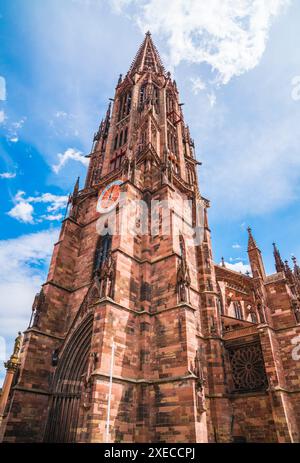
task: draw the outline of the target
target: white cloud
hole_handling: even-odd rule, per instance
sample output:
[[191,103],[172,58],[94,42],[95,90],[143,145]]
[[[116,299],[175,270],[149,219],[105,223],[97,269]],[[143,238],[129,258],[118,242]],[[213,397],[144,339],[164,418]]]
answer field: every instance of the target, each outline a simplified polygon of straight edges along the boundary
[[63,219],[63,215],[59,213],[60,214],[53,214],[43,215],[42,218],[43,219],[50,221],[59,221]]
[[17,203],[18,202],[24,200],[24,198],[25,192],[21,190],[19,190],[15,196],[14,199]]
[[229,269],[237,272],[241,272],[242,274],[246,274],[246,272],[251,272],[251,269],[250,265],[244,263],[240,261],[241,262],[231,263],[225,262],[225,266]]
[[[143,31],[149,30],[164,37],[169,48],[168,64],[171,68],[178,65],[183,61],[193,63],[209,65],[215,73],[215,83],[227,84],[234,76],[238,76],[254,68],[258,65],[265,50],[270,28],[273,18],[282,12],[284,6],[289,4],[291,0],[211,0],[207,2],[196,0],[174,0],[168,3],[167,9],[165,0],[145,0],[138,3],[138,12],[132,15]],[[127,6],[135,2],[115,0],[113,4],[118,11],[125,10]]]
[[[27,328],[29,322],[34,295],[40,290],[40,286],[45,280],[47,267],[53,250],[53,244],[57,239],[59,231],[56,229],[48,231],[43,231],[36,233],[21,236],[17,238],[0,241],[0,292],[1,296],[0,307],[0,336],[5,340],[6,348],[6,355],[10,355],[13,341],[18,331],[21,331]],[[2,362],[0,362],[0,375],[5,372]]]
[[241,247],[241,245],[237,244],[233,244],[232,247],[234,249],[240,249]]
[[5,120],[5,114],[3,110],[1,110],[0,113],[0,124],[2,124]]
[[2,173],[0,173],[0,178],[3,179],[12,179],[16,177],[16,173],[6,172]]
[[57,211],[66,207],[67,199],[68,201],[68,196],[62,196],[56,195],[49,193],[45,193],[43,194],[35,197],[31,196],[27,198],[27,201],[31,203],[50,203],[50,204],[47,208],[48,213],[49,212],[53,212]]
[[72,149],[74,148],[69,148],[63,153],[59,153],[58,156],[58,164],[52,166],[53,171],[57,174],[63,167],[66,163],[70,161],[70,160],[79,162],[83,164],[84,166],[88,166],[89,162],[88,158],[84,158],[86,157],[79,151]]
[[56,214],[52,214],[53,212],[57,212],[64,209],[68,200],[68,196],[59,195],[55,195],[51,193],[45,193],[41,195],[25,197],[25,191],[18,191],[14,198],[16,204],[8,213],[8,215],[22,222],[27,223],[34,223],[34,208],[31,204],[49,204],[46,208],[47,214],[42,214],[36,222],[40,222],[43,220],[47,220],[52,221],[57,220],[61,220],[64,216],[60,213]]
[[0,99],[1,101],[5,101],[6,99],[6,82],[4,77],[2,76],[0,76]]
[[19,132],[23,127],[25,123],[27,118],[25,117],[24,117],[19,120],[15,122],[11,123],[8,129],[7,139],[11,142],[13,143],[17,143],[19,140]]
[[211,109],[212,108],[215,106],[216,102],[216,94],[213,92],[212,92],[208,94],[208,98]]
[[196,95],[201,91],[205,90],[206,89],[206,85],[204,81],[199,77],[191,77],[190,80],[192,84],[192,90],[195,95]]
[[[111,8],[112,6],[113,11],[117,13],[121,13],[124,8],[125,7],[129,6],[131,3],[135,3],[138,1],[136,0],[110,0]],[[81,0],[74,0],[77,1],[83,1]],[[83,0],[85,1],[87,0]]]
[[58,118],[65,118],[69,115],[65,112],[63,111],[58,111],[55,113],[55,117]]
[[26,121],[26,117],[21,118],[20,120],[13,123],[12,122],[12,127],[14,130],[18,130],[23,128],[23,126]]
[[18,220],[19,221],[25,223],[30,223],[32,224],[34,222],[33,217],[34,209],[32,205],[25,201],[22,201],[14,206],[7,214],[11,217]]

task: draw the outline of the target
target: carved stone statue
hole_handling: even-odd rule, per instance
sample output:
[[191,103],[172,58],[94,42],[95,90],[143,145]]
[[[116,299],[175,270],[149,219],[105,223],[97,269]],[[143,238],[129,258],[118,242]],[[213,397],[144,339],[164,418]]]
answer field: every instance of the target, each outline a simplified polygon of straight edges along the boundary
[[13,352],[12,357],[17,358],[19,357],[19,354],[21,349],[23,337],[21,332],[18,332],[18,335],[16,339],[15,338],[14,348]]
[[259,316],[260,323],[264,323],[266,322],[265,318],[264,309],[263,305],[259,303],[257,307],[257,311]]
[[197,408],[200,414],[204,413],[207,409],[205,403],[204,390],[202,384],[199,384],[199,382],[197,382],[196,387],[196,388]]
[[210,318],[210,323],[209,330],[211,335],[213,336],[217,334],[217,329],[215,321],[215,319],[212,315]]
[[52,352],[52,366],[55,367],[57,366],[59,358],[59,350],[58,348],[56,349]]
[[92,384],[89,382],[85,384],[82,392],[82,407],[86,410],[90,408],[91,406],[92,385]]
[[207,279],[206,285],[207,291],[213,291],[213,285],[211,279]]
[[97,352],[93,352],[91,353],[90,354],[86,373],[84,376],[84,383],[86,387],[89,382],[90,382],[91,378],[91,376],[96,367],[97,362],[98,358],[98,354]]
[[114,288],[116,269],[116,264],[115,259],[112,255],[111,250],[110,250],[104,262],[99,274],[98,279],[99,296],[100,298],[105,297],[110,297],[112,300],[114,296]]
[[198,348],[196,352],[194,363],[195,365],[194,369],[194,373],[203,383],[204,381],[204,377],[202,365],[202,352],[201,348]]
[[160,168],[161,170],[161,185],[167,184],[168,183],[167,180],[167,171],[166,164],[164,163],[162,163]]
[[202,353],[200,347],[196,352],[194,374],[197,376],[196,389],[197,408],[199,412],[200,413],[204,413],[206,410],[205,401],[204,386],[206,382],[203,371],[202,364],[203,359],[202,358]]
[[33,321],[32,326],[34,327],[38,327],[40,319],[40,317],[43,307],[45,300],[45,296],[43,290],[43,288],[35,297],[34,302],[32,308],[32,315]]
[[297,303],[298,302],[293,302],[293,309],[294,313],[297,323],[300,323],[300,309]]
[[125,155],[123,160],[122,167],[122,171],[125,177],[125,179],[129,179],[130,175],[130,161],[127,155]]
[[[97,161],[97,166],[95,166],[93,173],[93,179],[92,183],[94,184],[99,182],[101,178],[103,162],[103,159]],[[71,213],[76,216],[78,208],[74,203],[74,206],[72,210],[72,212],[74,208],[74,212]]]
[[130,163],[129,176],[130,181],[134,184],[135,182],[135,178],[136,164],[135,159],[132,159]]
[[186,259],[185,243],[182,236],[180,236],[181,259],[179,265],[177,272],[177,292],[179,296],[179,302],[189,302],[189,289],[191,282],[190,274]]
[[185,259],[182,259],[179,265],[177,272],[177,291],[179,295],[179,298],[180,302],[189,302],[189,298],[188,296],[189,292],[188,290],[190,286],[191,282],[190,276],[189,269],[186,263]]
[[173,182],[173,169],[172,162],[169,160],[168,159],[166,168],[167,172],[167,178],[171,185]]
[[97,352],[93,352],[91,353],[90,353],[87,367],[87,371],[82,375],[83,382],[82,401],[82,406],[86,409],[90,408],[91,404],[92,386],[92,374],[96,367],[98,359],[98,354]]

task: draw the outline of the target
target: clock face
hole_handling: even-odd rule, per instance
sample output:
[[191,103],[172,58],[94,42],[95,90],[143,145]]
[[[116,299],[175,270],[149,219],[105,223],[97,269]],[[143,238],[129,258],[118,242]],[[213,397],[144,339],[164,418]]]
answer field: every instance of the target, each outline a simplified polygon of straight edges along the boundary
[[119,180],[116,180],[105,187],[100,194],[98,199],[97,206],[97,211],[101,213],[107,213],[114,209],[118,203],[119,202],[120,194],[120,186],[123,182]]

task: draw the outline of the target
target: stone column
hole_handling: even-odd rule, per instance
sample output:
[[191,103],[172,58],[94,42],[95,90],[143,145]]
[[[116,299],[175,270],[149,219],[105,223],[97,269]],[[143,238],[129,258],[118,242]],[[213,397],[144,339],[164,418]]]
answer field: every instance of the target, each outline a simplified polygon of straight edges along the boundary
[[7,371],[3,386],[2,392],[0,400],[0,442],[2,441],[4,434],[4,427],[3,419],[8,399],[11,388],[13,382],[14,376],[20,365],[20,360],[19,360],[21,348],[22,347],[23,339],[21,332],[18,332],[18,336],[15,340],[13,353],[8,361],[4,363],[4,365]]
[[[2,390],[0,401],[0,442],[2,441],[2,437],[4,433],[3,434],[2,424],[7,403],[12,384],[14,376],[19,367],[20,363],[18,357],[14,357],[12,354],[11,359],[4,363],[4,364],[7,371],[6,374]],[[4,428],[4,422],[3,425]]]

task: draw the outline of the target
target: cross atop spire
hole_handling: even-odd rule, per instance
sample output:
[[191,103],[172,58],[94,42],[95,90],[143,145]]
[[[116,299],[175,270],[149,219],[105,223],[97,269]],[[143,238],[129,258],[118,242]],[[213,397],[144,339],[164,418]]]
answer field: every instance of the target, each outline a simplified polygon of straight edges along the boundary
[[151,33],[148,31],[145,36],[144,40],[139,49],[129,70],[129,74],[133,75],[136,72],[141,72],[146,71],[150,69],[155,72],[162,75],[165,71],[159,53],[152,40]]

